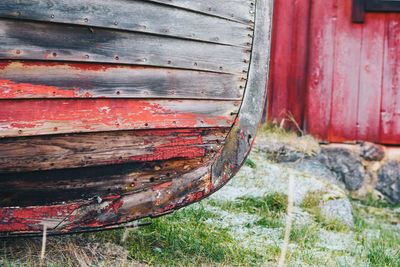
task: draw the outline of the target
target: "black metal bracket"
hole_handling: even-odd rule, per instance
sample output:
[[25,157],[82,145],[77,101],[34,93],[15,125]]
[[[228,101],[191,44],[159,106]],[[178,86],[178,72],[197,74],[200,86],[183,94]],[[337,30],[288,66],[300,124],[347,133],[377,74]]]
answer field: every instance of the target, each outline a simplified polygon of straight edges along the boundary
[[352,22],[355,23],[364,23],[365,19],[365,12],[400,12],[400,1],[398,0],[353,0],[352,15]]

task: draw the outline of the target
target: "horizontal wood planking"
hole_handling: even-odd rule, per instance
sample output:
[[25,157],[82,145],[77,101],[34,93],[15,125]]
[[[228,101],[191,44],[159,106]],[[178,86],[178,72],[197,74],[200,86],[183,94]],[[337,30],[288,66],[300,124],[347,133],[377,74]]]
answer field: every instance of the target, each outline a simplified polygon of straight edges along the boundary
[[[240,9],[240,13],[244,13],[250,17],[247,21],[247,25],[240,23],[183,9],[148,1],[122,0],[106,1],[108,0],[70,0],[66,1],[42,0],[23,0],[19,1],[11,0],[3,0],[0,4],[0,17],[73,24],[97,27],[111,28],[115,29],[150,33],[204,41],[240,46],[248,46],[247,43],[251,42],[248,29],[252,15],[248,13],[252,7],[245,1],[241,1],[237,3],[242,7],[247,5],[247,10]],[[203,1],[199,1],[200,4],[204,5]]]
[[139,162],[160,161],[176,158],[184,158],[188,159],[202,157],[206,154],[220,149],[230,128],[218,128],[214,129],[204,128],[195,128],[193,129],[176,129],[108,132],[62,135],[41,136],[14,138],[6,138],[0,139],[0,173],[43,170],[70,168]]
[[240,102],[236,101],[182,100],[114,99],[56,99],[40,100],[0,100],[0,106],[2,110],[0,114],[0,137],[24,136],[63,133],[126,130],[140,129],[171,128],[212,127],[230,127],[234,121]]
[[232,20],[236,20],[246,24],[250,21],[254,19],[255,7],[255,0],[224,0],[220,1],[210,0],[200,0],[202,1],[194,0],[146,0],[144,1],[154,2],[190,10],[205,14],[221,17]]
[[119,98],[179,98],[202,99],[223,99],[240,100],[245,84],[236,75],[173,69],[137,67],[109,64],[70,63],[50,62],[40,62],[32,61],[28,62],[0,61],[0,99],[39,98],[85,98],[96,97]]
[[0,23],[0,37],[2,41],[0,48],[0,59],[6,59],[64,61],[93,62],[127,64],[154,66],[210,71],[224,73],[232,73],[244,76],[248,69],[248,62],[251,48],[236,47],[174,38],[141,33],[118,31],[114,29],[93,29],[89,27],[73,25],[21,21],[2,19]]
[[210,151],[204,158],[184,159],[177,158],[164,161],[152,162],[138,162],[126,164],[80,168],[57,170],[3,174],[0,180],[0,207],[45,205],[75,201],[87,201],[93,199],[96,201],[109,199],[124,194],[130,194],[134,195],[147,190],[156,190],[171,184],[171,182],[179,178],[184,174],[192,171],[204,165],[209,165],[209,161],[215,154],[215,152]]

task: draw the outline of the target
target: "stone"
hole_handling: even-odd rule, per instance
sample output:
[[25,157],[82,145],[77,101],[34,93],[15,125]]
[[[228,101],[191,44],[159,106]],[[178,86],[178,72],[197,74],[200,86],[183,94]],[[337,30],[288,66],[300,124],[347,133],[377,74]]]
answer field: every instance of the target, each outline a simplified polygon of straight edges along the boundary
[[375,184],[375,189],[382,193],[388,200],[390,202],[394,204],[400,203],[400,163],[396,161],[389,161],[382,166],[378,173],[378,181],[376,185]]
[[350,190],[356,190],[360,189],[363,185],[365,180],[365,175],[364,169],[359,156],[345,149],[341,148],[322,148],[321,153],[317,156],[318,160],[322,163],[329,169],[336,174],[337,179],[345,184],[346,188]]
[[359,147],[359,156],[368,161],[379,161],[383,160],[385,156],[385,152],[382,146],[369,142],[362,142]]
[[348,226],[353,227],[354,225],[354,221],[352,213],[352,206],[350,202],[347,198],[341,198],[339,199],[334,199],[323,202],[320,205],[321,213],[326,219],[331,220],[337,220],[348,225]]

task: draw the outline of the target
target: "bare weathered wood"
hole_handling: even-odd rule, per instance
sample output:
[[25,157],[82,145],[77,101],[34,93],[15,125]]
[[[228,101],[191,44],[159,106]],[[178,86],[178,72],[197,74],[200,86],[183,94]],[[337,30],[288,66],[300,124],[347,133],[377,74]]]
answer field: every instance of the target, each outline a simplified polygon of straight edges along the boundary
[[[247,25],[229,20],[207,15],[153,2],[130,0],[115,0],[111,1],[103,0],[60,0],[56,1],[52,0],[2,0],[0,3],[0,17],[62,23],[75,24],[96,27],[112,28],[122,30],[144,32],[169,36],[240,46],[245,46],[252,39],[248,37],[248,28],[251,15],[248,11],[248,16]],[[242,8],[248,4],[243,1],[237,2],[236,5]],[[197,2],[203,4],[203,0]],[[250,10],[250,4],[246,8]]]
[[0,137],[24,136],[81,132],[111,131],[122,130],[147,129],[210,127],[231,127],[240,101],[179,100],[119,99],[36,99],[34,100],[0,100],[1,109],[0,116]]
[[225,0],[221,1],[209,0],[151,0],[145,0],[145,1],[161,3],[177,7],[194,11],[204,14],[212,15],[228,19],[233,20],[239,21],[245,24],[249,23],[250,20],[253,20],[255,11],[255,0],[244,1],[242,0]]
[[5,61],[0,63],[0,99],[33,98],[84,98],[93,97],[122,98],[173,98],[222,99],[239,100],[245,84],[235,75],[173,69],[137,67],[108,64],[103,64],[44,62],[25,62]]
[[197,129],[178,129],[110,132],[80,134],[40,136],[17,138],[6,138],[0,139],[0,173],[57,169],[118,164],[133,162],[159,161],[175,158],[193,158],[204,157],[206,153],[220,149],[229,128],[216,129],[201,128]]
[[[124,183],[116,180],[122,177],[131,177],[128,170],[124,170],[121,166],[132,166],[139,163],[106,166],[104,167],[75,169],[79,175],[78,179],[73,179],[73,185],[83,188],[85,184],[95,185],[96,181],[86,183],[82,183],[82,177],[93,177],[103,183],[109,178],[110,190],[122,194],[116,195],[100,191],[99,195],[92,194],[97,190],[88,190],[89,194],[85,195],[83,190],[74,195],[76,201],[51,203],[48,199],[54,199],[56,193],[46,194],[54,185],[58,186],[56,177],[62,177],[59,185],[73,193],[73,188],[68,187],[73,175],[68,169],[65,176],[58,176],[56,171],[36,172],[47,176],[39,179],[45,183],[37,190],[44,189],[41,194],[35,194],[45,199],[35,199],[36,203],[47,203],[42,206],[25,207],[28,203],[24,203],[22,208],[14,208],[9,205],[0,209],[0,232],[23,233],[40,233],[43,224],[48,225],[49,233],[74,232],[91,229],[103,228],[109,225],[116,224],[147,217],[162,215],[204,198],[224,185],[238,169],[245,159],[249,151],[261,115],[264,92],[268,65],[268,48],[270,32],[271,6],[272,1],[266,0],[257,0],[256,40],[252,54],[251,70],[249,81],[241,111],[235,124],[235,128],[230,131],[230,137],[224,145],[223,152],[183,161],[193,163],[194,167],[185,172],[181,168],[161,166],[160,171],[168,168],[179,169],[178,173],[169,180],[167,174],[159,178],[161,182],[154,186],[146,186],[138,190],[129,190],[128,182],[125,191],[118,187]],[[112,175],[125,171],[125,176],[114,177],[116,188],[112,187]],[[154,175],[155,166],[156,162],[145,163]],[[199,100],[192,102],[192,105],[202,105]],[[95,170],[99,170],[103,177],[96,176]],[[229,101],[217,101],[218,106]],[[176,113],[168,113],[169,118],[174,117]],[[205,110],[213,108],[207,105],[203,111],[208,114]],[[30,184],[24,192],[29,193]],[[36,177],[30,177],[30,181],[34,181]],[[162,161],[163,165],[169,161]],[[23,183],[17,185],[24,187]],[[52,196],[46,200],[47,195]],[[108,176],[103,175],[108,171]],[[22,102],[26,100],[14,100]],[[191,127],[199,127],[199,124]],[[14,196],[9,193],[10,198]],[[33,102],[38,100],[28,100]]]
[[[6,174],[1,174],[0,185],[0,207],[15,206],[38,206],[66,202],[88,200],[93,199],[97,202],[101,202],[102,199],[118,198],[124,194],[135,194],[147,190],[156,190],[162,187],[163,184],[170,184],[174,179],[178,179],[182,174],[190,172],[196,169],[204,160],[208,160],[216,154],[210,150],[206,157],[190,159],[183,159],[177,158],[164,161],[143,163],[143,162],[96,167],[57,170],[37,172],[29,172]],[[2,218],[0,208],[0,226]]]
[[243,74],[243,71],[247,71],[248,64],[243,61],[250,59],[247,48],[223,45],[152,35],[141,33],[117,31],[113,29],[93,29],[89,27],[72,25],[19,21],[3,19],[0,22],[0,37],[1,41],[0,52],[0,59],[28,59],[35,60],[93,62],[128,64],[169,67],[198,70],[204,70],[225,73]]

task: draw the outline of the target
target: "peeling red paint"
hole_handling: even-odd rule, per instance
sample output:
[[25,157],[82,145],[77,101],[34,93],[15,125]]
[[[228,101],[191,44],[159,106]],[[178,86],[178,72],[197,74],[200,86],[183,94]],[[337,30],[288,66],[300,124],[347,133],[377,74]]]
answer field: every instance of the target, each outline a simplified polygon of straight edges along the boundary
[[90,100],[82,99],[76,100],[70,99],[60,100],[62,99],[46,100],[10,100],[2,102],[2,111],[0,114],[0,136],[16,136],[20,125],[24,127],[24,135],[46,134],[53,133],[54,127],[58,127],[58,133],[80,132],[84,131],[125,129],[158,128],[180,128],[195,127],[198,125],[211,126],[230,126],[233,121],[231,117],[219,116],[215,118],[210,118],[206,115],[178,111],[187,109],[186,105],[190,105],[190,103],[177,103],[177,101],[162,100],[158,101],[149,101],[134,99],[94,99]]
[[168,182],[167,182],[160,185],[154,186],[153,189],[154,191],[157,190],[168,187],[171,185],[172,185],[172,181]]
[[52,96],[67,97],[77,97],[76,92],[71,90],[65,90],[54,87],[55,86],[38,85],[26,83],[16,83],[10,80],[0,79],[0,98],[11,98],[22,97],[37,96],[48,97]]
[[44,219],[52,218],[54,219],[59,218],[60,221],[66,216],[70,215],[76,209],[84,204],[70,204],[68,205],[38,207],[14,208],[0,208],[0,232],[21,231],[29,231],[40,230],[40,222]]

